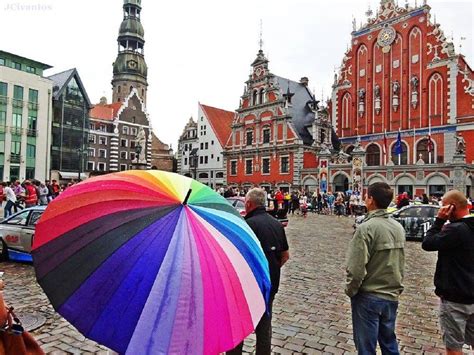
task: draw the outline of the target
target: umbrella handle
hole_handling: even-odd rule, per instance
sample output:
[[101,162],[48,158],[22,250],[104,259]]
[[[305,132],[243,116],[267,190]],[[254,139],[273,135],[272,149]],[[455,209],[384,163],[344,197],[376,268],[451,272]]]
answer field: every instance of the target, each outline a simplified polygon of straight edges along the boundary
[[192,191],[192,189],[189,189],[189,190],[186,196],[184,202],[183,200],[183,205],[186,205]]

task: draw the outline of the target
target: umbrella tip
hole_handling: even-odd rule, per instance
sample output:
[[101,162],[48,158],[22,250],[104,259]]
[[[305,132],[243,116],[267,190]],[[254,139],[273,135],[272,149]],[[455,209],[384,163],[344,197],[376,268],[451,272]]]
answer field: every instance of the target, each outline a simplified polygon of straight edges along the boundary
[[188,200],[191,194],[192,190],[193,189],[189,189],[187,194],[183,202],[183,205],[186,205]]

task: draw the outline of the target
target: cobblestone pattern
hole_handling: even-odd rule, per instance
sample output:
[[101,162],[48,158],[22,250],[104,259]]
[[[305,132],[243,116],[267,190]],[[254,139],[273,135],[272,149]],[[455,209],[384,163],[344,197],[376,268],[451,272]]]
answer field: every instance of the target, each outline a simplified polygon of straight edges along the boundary
[[[291,217],[287,231],[291,252],[291,259],[284,268],[281,287],[274,304],[273,337],[273,352],[279,354],[354,354],[355,350],[352,338],[350,303],[343,291],[345,275],[344,266],[346,247],[352,235],[352,219],[332,216],[321,216],[309,214],[306,220],[298,216]],[[418,242],[408,242],[406,250],[406,267],[405,290],[400,301],[397,329],[401,352],[408,354],[443,354],[443,346],[438,328],[437,311],[439,302],[433,291],[432,280],[437,253],[425,253]],[[39,342],[47,354],[107,354],[106,348],[86,339],[55,312],[35,280],[32,266],[12,263],[1,263],[0,270],[5,272],[4,278],[6,283],[5,298],[9,304],[26,313],[41,312],[47,319],[46,324],[32,333]],[[252,335],[246,340],[244,348],[245,352],[253,352],[256,338]]]

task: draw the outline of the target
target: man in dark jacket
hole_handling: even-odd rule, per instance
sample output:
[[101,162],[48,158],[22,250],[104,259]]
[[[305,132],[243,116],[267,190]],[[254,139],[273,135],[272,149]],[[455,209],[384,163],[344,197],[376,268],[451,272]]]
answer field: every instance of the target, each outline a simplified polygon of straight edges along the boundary
[[[427,233],[422,245],[423,249],[427,251],[438,251],[438,258],[434,280],[435,292],[441,299],[439,318],[447,354],[462,354],[462,348],[465,343],[474,347],[474,217],[470,216],[466,198],[460,191],[452,190],[444,195],[442,201],[443,206],[439,210],[437,217],[431,228]],[[445,224],[448,219],[451,223]]]
[[[245,218],[249,226],[254,232],[260,243],[269,264],[270,277],[272,286],[270,299],[268,307],[268,312],[263,315],[255,330],[256,336],[256,355],[271,355],[271,338],[272,334],[271,321],[272,304],[275,296],[278,291],[280,280],[280,269],[286,262],[289,258],[288,245],[284,229],[281,223],[266,212],[265,192],[259,188],[254,188],[249,191],[246,196],[245,201],[246,214]],[[228,354],[242,354],[243,342],[234,349],[226,353]]]

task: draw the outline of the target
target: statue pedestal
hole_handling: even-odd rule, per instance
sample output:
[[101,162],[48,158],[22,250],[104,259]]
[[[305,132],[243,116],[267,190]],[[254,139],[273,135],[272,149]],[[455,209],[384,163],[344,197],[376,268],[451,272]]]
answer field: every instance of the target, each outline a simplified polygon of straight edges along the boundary
[[131,164],[134,170],[147,170],[147,163],[132,162]]
[[453,163],[466,163],[466,155],[463,153],[458,153],[458,152],[454,154],[453,159]]

